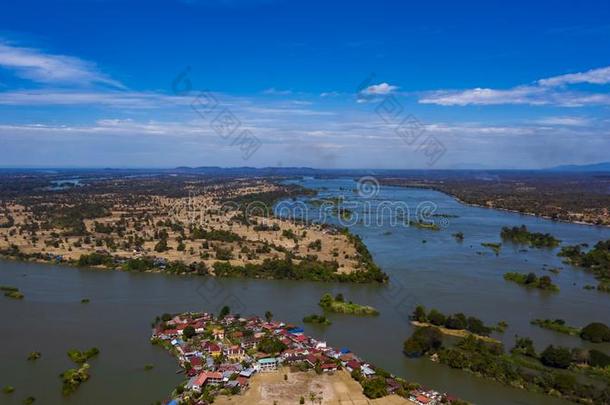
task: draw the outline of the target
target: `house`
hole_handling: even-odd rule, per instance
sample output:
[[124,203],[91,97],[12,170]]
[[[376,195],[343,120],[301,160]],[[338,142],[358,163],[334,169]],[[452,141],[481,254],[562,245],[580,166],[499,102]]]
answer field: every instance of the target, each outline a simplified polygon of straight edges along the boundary
[[249,385],[249,381],[246,377],[240,376],[234,381],[237,381],[240,387],[248,387]]
[[328,372],[337,371],[338,369],[338,367],[336,363],[332,362],[328,362],[321,365],[321,370],[324,372]]
[[192,368],[196,370],[200,370],[203,369],[203,359],[199,357],[191,357],[189,360],[190,363]]
[[425,396],[420,394],[421,395],[417,395],[414,397],[410,398],[412,401],[419,405],[428,405],[431,403],[431,399]]
[[276,358],[264,358],[259,360],[258,360],[257,364],[261,372],[269,372],[277,370],[278,364],[278,359]]
[[368,378],[373,377],[371,376],[375,375],[375,371],[367,365],[362,365],[361,367],[361,371],[364,376]]
[[355,360],[349,360],[345,365],[346,368],[350,373],[354,371],[355,370],[360,370],[361,368],[361,363]]
[[393,394],[397,392],[401,387],[400,383],[394,379],[392,378],[386,378],[386,383],[387,383],[386,387],[388,394]]
[[247,378],[249,378],[257,371],[253,368],[249,368],[242,370],[239,374],[240,377]]
[[212,332],[213,337],[217,340],[223,340],[225,335],[224,329],[216,328],[214,328]]
[[239,345],[235,345],[225,349],[225,356],[230,360],[228,361],[238,362],[242,362],[245,357],[245,350],[241,347]]

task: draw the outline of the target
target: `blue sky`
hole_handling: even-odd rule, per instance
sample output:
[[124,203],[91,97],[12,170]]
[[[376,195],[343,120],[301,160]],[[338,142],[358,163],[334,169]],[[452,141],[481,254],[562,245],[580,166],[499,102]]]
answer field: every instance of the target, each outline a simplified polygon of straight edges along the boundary
[[557,4],[529,2],[422,2],[416,4],[400,1],[306,2],[263,0],[106,1],[100,0],[37,2],[25,0],[3,5],[0,27],[0,167],[109,167],[242,166],[306,166],[336,168],[535,168],[564,164],[579,164],[610,160],[610,6],[605,2],[564,1]]

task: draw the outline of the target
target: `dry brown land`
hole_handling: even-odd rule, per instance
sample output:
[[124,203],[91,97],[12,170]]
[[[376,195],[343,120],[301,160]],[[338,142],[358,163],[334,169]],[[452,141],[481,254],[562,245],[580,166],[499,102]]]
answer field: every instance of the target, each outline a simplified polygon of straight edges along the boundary
[[[317,375],[313,372],[299,372],[291,373],[287,368],[277,372],[254,375],[250,382],[250,387],[244,394],[233,396],[218,396],[214,403],[221,405],[267,405],[276,403],[280,405],[289,404],[298,404],[301,397],[305,398],[305,404],[348,405],[361,405],[370,404],[391,405],[412,404],[412,402],[404,398],[394,395],[374,400],[367,399],[362,392],[361,386],[344,370],[329,374]],[[309,395],[314,394],[317,399],[312,402]],[[288,375],[288,379],[284,381],[284,374]]]
[[[219,260],[216,256],[219,250],[231,251],[229,261],[233,266],[248,263],[260,263],[264,260],[283,258],[286,254],[278,247],[288,250],[296,257],[314,256],[320,261],[337,261],[339,273],[351,273],[359,268],[358,255],[354,246],[345,235],[324,228],[318,225],[308,225],[280,219],[271,216],[255,218],[246,225],[235,218],[237,212],[224,210],[227,199],[257,193],[278,191],[279,186],[264,180],[244,180],[218,185],[188,197],[175,198],[158,195],[146,195],[128,196],[111,193],[95,195],[92,200],[110,205],[109,215],[83,221],[86,228],[85,235],[69,235],[65,228],[49,225],[49,218],[39,214],[30,206],[9,201],[4,203],[3,218],[13,217],[14,226],[0,228],[0,250],[15,246],[24,254],[40,253],[64,256],[65,260],[77,260],[81,255],[102,252],[128,259],[146,256],[152,256],[170,261],[181,261],[187,264],[203,261],[209,269]],[[192,225],[207,230],[228,231],[241,237],[238,241],[207,240],[203,238],[193,239],[188,231]],[[161,252],[155,251],[159,232],[167,232],[168,250]],[[71,208],[71,203],[68,198],[60,203],[51,202],[49,208]],[[275,229],[255,230],[255,224],[263,224]],[[309,244],[321,240],[321,249],[310,248]],[[294,238],[285,236],[287,231],[295,234]],[[32,233],[32,227],[38,228]]]

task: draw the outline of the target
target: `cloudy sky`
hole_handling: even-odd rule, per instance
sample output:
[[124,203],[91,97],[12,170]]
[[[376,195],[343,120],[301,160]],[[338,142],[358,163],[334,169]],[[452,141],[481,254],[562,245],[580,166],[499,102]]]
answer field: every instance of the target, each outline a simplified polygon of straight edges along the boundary
[[122,167],[229,166],[306,166],[332,168],[533,168],[610,161],[610,5],[606,2],[565,1],[551,6],[534,2],[422,2],[419,6],[400,1],[307,2],[263,0],[104,1],[98,0],[40,2],[25,0],[3,5],[0,21],[0,167]]

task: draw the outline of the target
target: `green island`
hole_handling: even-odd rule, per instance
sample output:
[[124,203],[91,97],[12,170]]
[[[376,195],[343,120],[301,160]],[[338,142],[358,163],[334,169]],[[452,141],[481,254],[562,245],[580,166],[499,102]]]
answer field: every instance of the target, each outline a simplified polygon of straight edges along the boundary
[[420,221],[413,222],[413,226],[418,229],[425,230],[429,230],[438,231],[442,228],[439,225],[433,222],[426,222],[419,220]]
[[16,299],[23,299],[25,295],[21,292],[20,292],[18,288],[10,286],[0,286],[0,291],[3,291],[5,297]]
[[484,242],[480,244],[482,245],[481,246],[489,248],[497,255],[495,256],[499,255],[502,246],[501,243],[494,243],[488,242]]
[[89,372],[90,365],[88,363],[84,363],[77,368],[72,368],[67,370],[60,374],[60,378],[62,379],[62,391],[63,395],[67,396],[75,392],[82,383],[87,381],[90,377]]
[[460,231],[453,234],[451,235],[457,240],[455,241],[462,242],[464,240],[464,236],[463,232]]
[[574,336],[580,336],[581,329],[567,325],[563,319],[557,319],[553,320],[549,319],[533,319],[530,323],[545,329],[552,330],[557,332]]
[[330,312],[345,314],[364,316],[374,316],[380,314],[374,307],[356,304],[350,301],[349,302],[345,302],[343,295],[339,293],[334,298],[328,292],[320,298],[319,304],[322,308]]
[[583,245],[578,245],[564,246],[558,254],[559,257],[564,257],[566,262],[574,266],[581,267],[593,273],[599,282],[597,289],[603,292],[610,292],[610,240],[598,241],[593,248],[586,252],[582,252]]
[[76,349],[72,349],[67,352],[68,357],[75,363],[78,365],[78,368],[70,368],[59,375],[62,380],[62,392],[65,397],[75,392],[82,383],[87,381],[90,377],[89,373],[90,365],[86,362],[92,358],[98,356],[100,352],[98,348],[93,347],[85,351],[81,351]]
[[471,334],[478,338],[490,341],[498,341],[489,337],[491,332],[498,329],[495,327],[488,327],[478,318],[471,316],[467,316],[462,313],[458,313],[448,316],[435,309],[431,309],[428,313],[423,305],[418,305],[414,310],[410,318],[413,325],[419,328],[423,328],[433,326],[437,328],[442,334],[460,337],[464,337]]
[[89,360],[89,359],[99,355],[100,352],[98,348],[93,347],[86,351],[80,351],[76,349],[72,349],[67,352],[68,357],[74,362],[78,364],[82,364]]
[[3,393],[6,394],[12,394],[15,390],[16,389],[12,386],[8,385],[2,388]]
[[585,340],[595,343],[610,342],[610,327],[602,323],[598,322],[593,322],[581,329],[580,333],[580,337]]
[[515,272],[508,272],[504,274],[504,279],[508,281],[514,282],[520,285],[527,287],[534,288],[547,291],[551,291],[555,292],[559,291],[559,287],[552,283],[552,281],[549,276],[543,276],[539,277],[535,275],[536,274],[531,272],[527,274]]
[[539,326],[543,328],[574,336],[578,336],[582,339],[594,343],[610,342],[610,328],[602,322],[592,322],[581,329],[567,325],[564,320],[560,319],[551,320],[549,319],[535,319],[530,322],[531,324]]
[[305,323],[309,323],[316,324],[325,325],[327,326],[332,324],[332,322],[324,315],[312,314],[307,316],[306,316],[301,320]]
[[517,336],[515,345],[507,354],[500,343],[486,342],[471,335],[462,338],[453,346],[444,346],[443,335],[437,327],[417,328],[403,344],[403,353],[411,358],[427,355],[434,361],[452,368],[462,370],[513,387],[563,398],[572,401],[585,404],[602,404],[610,401],[610,357],[602,352],[594,349],[589,350],[576,348],[572,349],[550,345],[538,355],[531,339]]
[[503,227],[501,231],[500,235],[503,240],[509,241],[520,244],[526,244],[538,248],[553,248],[558,246],[562,242],[546,232],[545,234],[542,233],[530,232],[524,224],[519,227]]
[[36,351],[30,352],[27,358],[28,361],[33,361],[37,360],[41,357],[41,353]]

